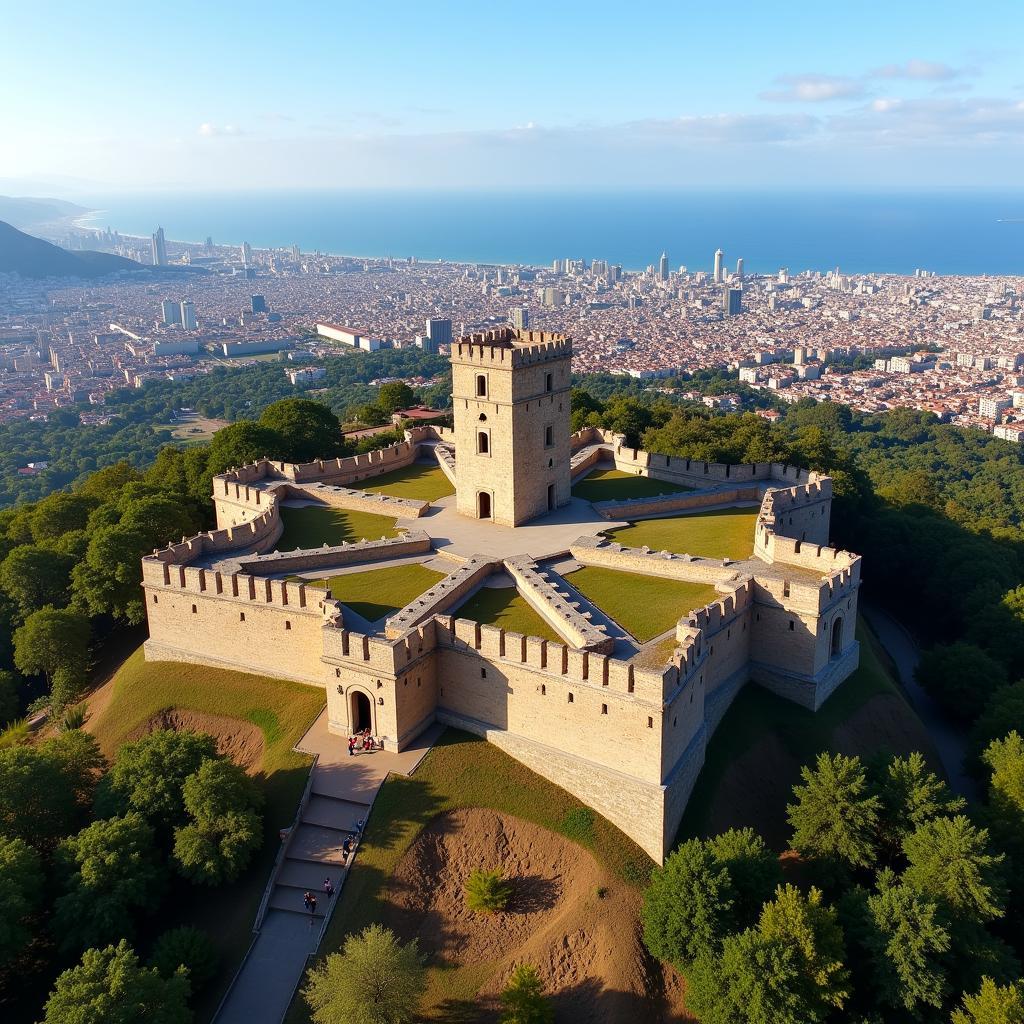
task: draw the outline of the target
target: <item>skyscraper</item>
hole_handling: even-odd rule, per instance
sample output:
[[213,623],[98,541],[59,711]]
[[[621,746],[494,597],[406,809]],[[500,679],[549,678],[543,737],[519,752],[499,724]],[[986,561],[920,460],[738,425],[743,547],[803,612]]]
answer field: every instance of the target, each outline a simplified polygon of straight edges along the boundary
[[255,314],[260,313],[264,313],[267,309],[265,297],[261,294],[256,294],[251,296],[251,312]]
[[452,323],[450,319],[436,319],[432,318],[426,320],[425,328],[427,337],[435,347],[433,351],[436,351],[436,346],[442,344],[451,344],[452,340]]
[[166,299],[161,302],[162,320],[164,325],[168,326],[181,323],[181,307],[177,301]]
[[714,283],[722,283],[723,279],[723,265],[724,253],[720,248],[715,251],[713,278]]
[[726,287],[723,291],[723,312],[725,316],[733,316],[742,314],[742,290],[738,288],[732,288]]
[[658,270],[659,279],[664,282],[669,280],[669,262],[667,253],[663,252],[661,255],[659,262],[659,272]]
[[154,266],[167,266],[167,260],[166,245],[164,231],[162,227],[158,227],[157,231],[151,236],[151,242],[152,262]]
[[300,247],[296,244],[291,246],[291,254],[293,262],[300,263],[301,254]]
[[180,302],[180,314],[182,326],[186,330],[197,330],[197,322],[193,302],[187,299]]
[[511,308],[509,314],[509,320],[513,327],[519,330],[525,330],[529,328],[529,311],[527,307],[520,306]]
[[742,280],[744,276],[744,262],[742,257],[737,259],[735,275],[738,280]]
[[247,242],[243,242],[241,246],[241,254],[243,265],[248,266],[251,260],[252,252],[250,244]]

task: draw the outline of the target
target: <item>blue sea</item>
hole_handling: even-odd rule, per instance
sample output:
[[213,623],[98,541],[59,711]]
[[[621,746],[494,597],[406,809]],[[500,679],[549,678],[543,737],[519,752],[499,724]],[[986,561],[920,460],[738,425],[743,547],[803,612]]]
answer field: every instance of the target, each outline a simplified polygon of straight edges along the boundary
[[554,258],[603,259],[639,270],[668,252],[671,268],[710,269],[715,249],[722,247],[729,268],[742,256],[747,271],[772,272],[785,265],[794,273],[807,269],[907,273],[919,268],[943,274],[1024,274],[1024,191],[832,192],[739,192],[690,190],[667,192],[389,192],[385,191],[166,193],[80,196],[75,200],[98,210],[87,224],[147,236],[162,224],[169,239],[237,244],[246,241],[257,247],[291,246],[337,254],[507,264],[549,265]]

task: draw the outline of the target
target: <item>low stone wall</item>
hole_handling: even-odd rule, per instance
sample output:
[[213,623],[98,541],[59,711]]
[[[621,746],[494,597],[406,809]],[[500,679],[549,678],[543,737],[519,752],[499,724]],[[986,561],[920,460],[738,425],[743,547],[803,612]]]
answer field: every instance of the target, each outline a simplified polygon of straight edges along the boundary
[[504,566],[515,582],[518,592],[547,623],[576,648],[607,654],[612,654],[616,642],[579,610],[578,604],[569,600],[566,594],[553,585],[547,575],[539,570],[535,562],[526,556],[504,560]]
[[741,575],[734,569],[727,566],[724,560],[707,559],[685,554],[677,554],[665,551],[655,552],[647,548],[630,548],[598,536],[589,536],[580,538],[570,546],[570,553],[574,559],[582,564],[604,567],[639,574],[673,579],[685,582],[716,584],[736,582]]
[[388,638],[396,638],[436,614],[442,614],[466,596],[497,568],[497,563],[482,555],[475,555],[394,615],[387,619],[385,633]]
[[718,487],[697,492],[680,492],[634,499],[614,500],[594,503],[593,507],[603,517],[610,520],[631,520],[664,516],[671,513],[684,513],[718,505],[754,504],[761,500],[761,487],[755,484],[738,488]]
[[[241,557],[232,564],[237,566],[237,571],[259,575],[327,569],[366,562],[370,563],[400,557],[427,553],[432,550],[430,537],[421,531],[408,531],[399,537],[374,540],[366,540],[312,549],[296,549],[292,551],[278,551],[252,558]],[[220,565],[222,571],[231,567]]]
[[456,486],[456,458],[454,446],[448,443],[437,443],[432,449],[439,466],[453,486]]
[[300,485],[283,483],[272,486],[273,492],[284,497],[303,499],[341,509],[364,512],[394,518],[420,518],[430,506],[428,502],[369,492],[322,483],[307,483]]

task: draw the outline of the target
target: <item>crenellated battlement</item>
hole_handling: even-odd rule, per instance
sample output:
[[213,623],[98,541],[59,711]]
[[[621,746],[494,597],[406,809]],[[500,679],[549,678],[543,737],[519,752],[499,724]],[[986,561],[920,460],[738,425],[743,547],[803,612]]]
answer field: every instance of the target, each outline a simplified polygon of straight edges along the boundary
[[512,369],[556,359],[570,358],[572,353],[572,339],[567,335],[536,330],[519,330],[508,326],[461,337],[452,346],[452,362],[468,363]]

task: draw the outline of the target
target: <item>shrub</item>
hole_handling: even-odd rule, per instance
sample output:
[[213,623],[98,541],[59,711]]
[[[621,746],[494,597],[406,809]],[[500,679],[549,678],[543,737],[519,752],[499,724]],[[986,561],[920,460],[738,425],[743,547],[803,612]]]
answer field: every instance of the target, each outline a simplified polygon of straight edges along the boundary
[[500,871],[486,871],[481,869],[473,872],[466,881],[464,887],[467,907],[474,912],[491,913],[504,910],[508,903],[512,889],[511,884],[505,881]]
[[63,731],[68,731],[81,729],[84,725],[86,720],[86,709],[84,704],[78,704],[65,710],[58,727]]
[[595,813],[588,808],[580,807],[569,810],[564,816],[559,828],[563,835],[585,846],[591,847],[594,842],[594,831]]
[[553,1010],[543,995],[543,985],[535,966],[522,964],[515,968],[506,987],[501,994],[502,1013],[501,1024],[549,1024],[554,1018]]

